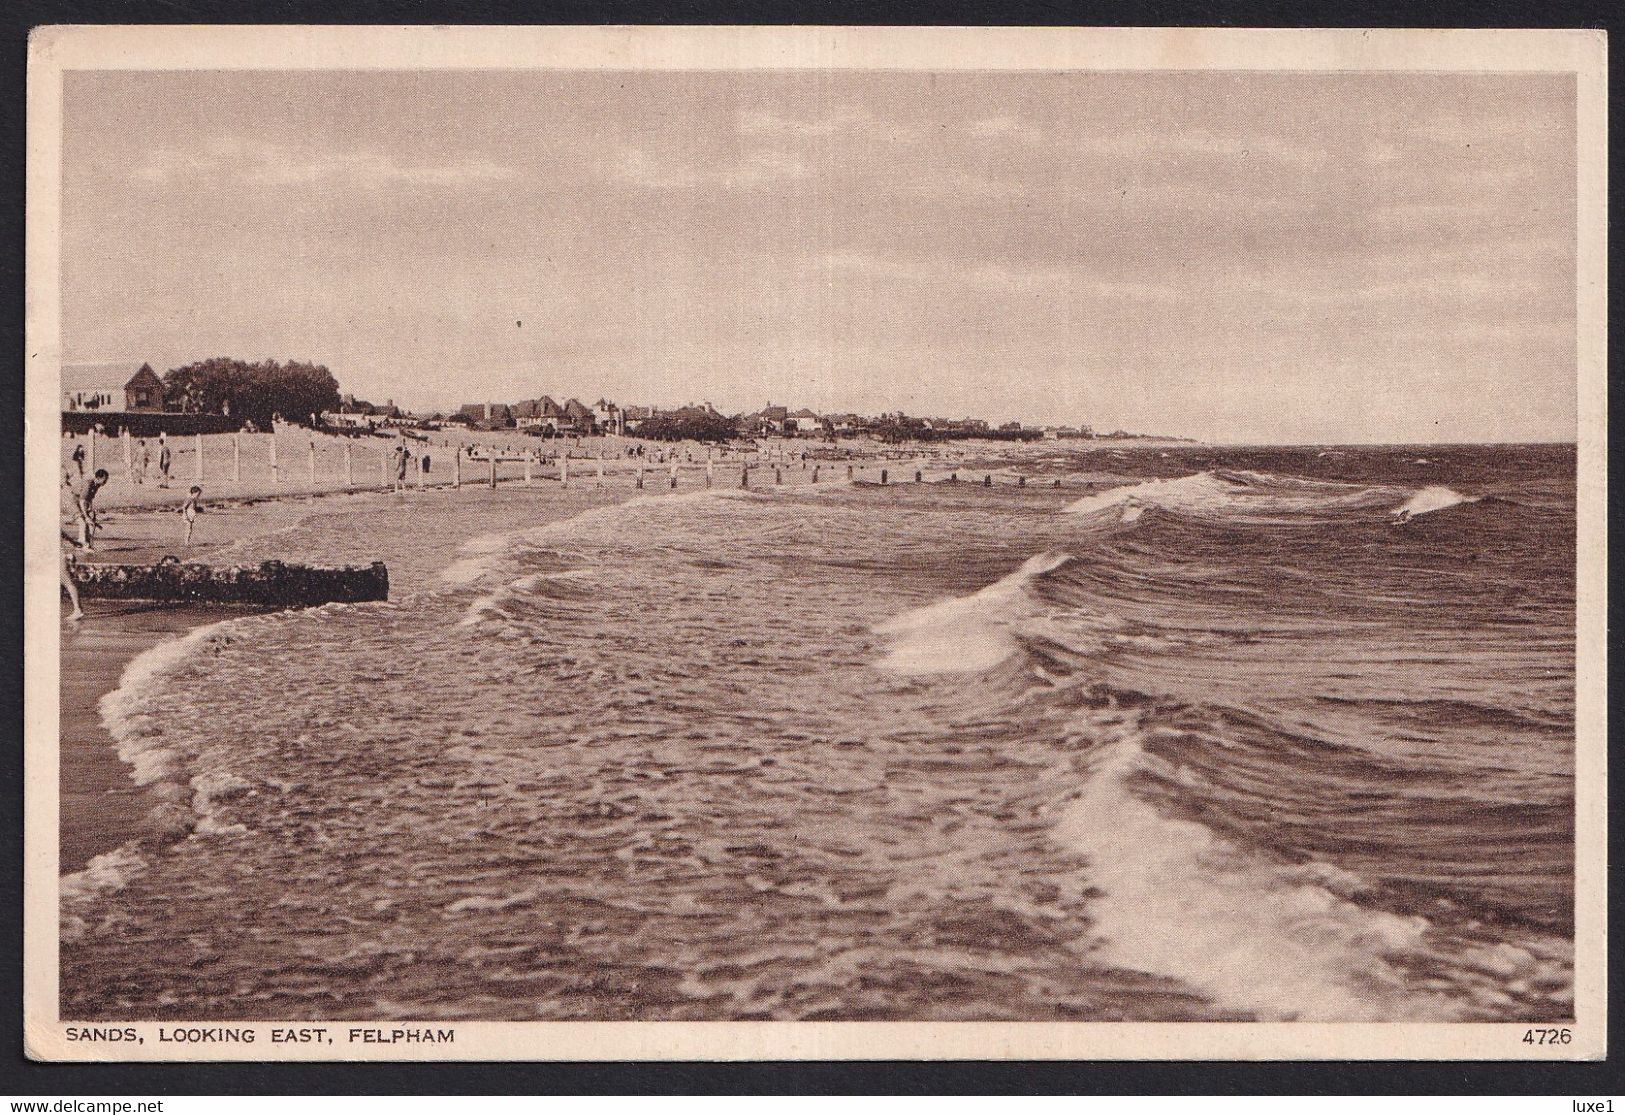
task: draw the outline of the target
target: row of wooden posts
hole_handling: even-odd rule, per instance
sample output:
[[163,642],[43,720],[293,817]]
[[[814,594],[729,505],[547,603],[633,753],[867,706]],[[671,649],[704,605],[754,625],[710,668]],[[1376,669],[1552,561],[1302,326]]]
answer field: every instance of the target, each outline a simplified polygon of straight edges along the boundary
[[[483,459],[487,464],[487,483],[494,489],[498,483],[497,467],[499,463],[523,463],[523,482],[527,487],[533,484],[533,467],[538,461],[532,456],[514,457],[498,456],[495,452],[484,458],[469,457],[470,462]],[[241,482],[242,434],[232,434],[231,481]],[[354,487],[354,444],[347,438],[343,446],[345,487]],[[204,435],[198,433],[192,479],[201,483],[205,478]],[[282,477],[275,434],[267,434],[269,441],[269,462],[273,483],[280,484]],[[462,487],[463,447],[456,447],[452,457],[452,488]],[[380,479],[385,488],[391,487],[391,450],[379,454]],[[133,440],[126,431],[119,435],[127,473],[133,468]],[[312,490],[316,484],[317,444],[312,439],[309,444],[307,471]],[[87,463],[90,472],[97,468],[97,434],[93,429],[89,435]],[[559,480],[562,486],[569,487],[571,457],[566,455],[558,458]],[[705,487],[714,486],[715,461],[708,455],[705,462]],[[640,458],[637,464],[635,483],[637,490],[645,489],[645,462]],[[669,488],[677,489],[680,463],[673,460],[669,470]],[[427,476],[420,465],[411,469],[414,486],[421,489]],[[605,478],[604,458],[596,458],[596,479],[601,484]],[[741,468],[740,488],[749,488],[750,465]],[[783,484],[783,463],[774,465],[774,483]],[[881,485],[890,484],[890,469],[882,468],[878,477]],[[817,484],[823,465],[811,465],[811,482]],[[855,465],[845,465],[846,480],[855,480]],[[983,486],[993,486],[992,473],[983,476]],[[959,477],[957,469],[949,475],[949,482],[958,483]],[[923,482],[923,471],[915,470],[914,482]],[[1028,478],[1018,475],[1017,486],[1026,487]],[[802,461],[803,470],[808,469],[808,462]]]

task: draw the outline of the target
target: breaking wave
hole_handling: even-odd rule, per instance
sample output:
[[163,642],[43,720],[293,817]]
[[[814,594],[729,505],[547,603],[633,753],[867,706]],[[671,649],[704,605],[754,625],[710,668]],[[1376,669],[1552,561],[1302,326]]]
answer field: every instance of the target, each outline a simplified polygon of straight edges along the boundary
[[1363,907],[1350,898],[1366,886],[1359,877],[1329,864],[1279,865],[1263,860],[1196,821],[1168,816],[1129,788],[1154,763],[1166,778],[1176,773],[1140,747],[1132,727],[1110,745],[1056,828],[1057,838],[1089,856],[1091,881],[1102,892],[1092,912],[1100,956],[1123,966],[1173,977],[1210,995],[1217,1004],[1272,1020],[1366,1021],[1404,1016],[1441,1020],[1456,1017],[1457,1007],[1439,996],[1417,997],[1390,960],[1422,949],[1427,920]]
[[1474,497],[1465,496],[1447,487],[1434,485],[1426,487],[1418,491],[1402,505],[1394,509],[1394,513],[1401,522],[1420,516],[1466,503],[1477,502]]
[[1018,650],[1011,628],[1040,606],[1027,590],[1034,580],[1073,559],[1068,553],[1045,552],[1028,559],[1018,570],[968,596],[941,601],[901,614],[874,627],[874,632],[893,640],[889,651],[876,665],[889,672],[905,675],[984,671],[1000,663]]

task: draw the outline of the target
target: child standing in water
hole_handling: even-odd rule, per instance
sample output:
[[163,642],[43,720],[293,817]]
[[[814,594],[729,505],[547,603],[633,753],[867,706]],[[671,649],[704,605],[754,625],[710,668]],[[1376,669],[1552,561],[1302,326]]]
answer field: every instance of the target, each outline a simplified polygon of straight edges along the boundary
[[159,487],[164,488],[169,488],[171,461],[172,461],[170,448],[165,437],[161,434],[159,440],[158,468],[160,476]]
[[188,496],[181,510],[185,525],[184,545],[190,545],[192,539],[196,517],[202,512],[201,503],[202,488],[194,484],[189,490]]

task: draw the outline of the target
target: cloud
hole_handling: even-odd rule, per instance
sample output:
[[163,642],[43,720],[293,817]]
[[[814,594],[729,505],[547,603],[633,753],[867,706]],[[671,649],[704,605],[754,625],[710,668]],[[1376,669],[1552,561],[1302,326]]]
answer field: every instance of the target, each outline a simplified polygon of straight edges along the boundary
[[819,116],[794,117],[763,109],[745,109],[738,114],[738,127],[741,134],[755,136],[823,137],[836,135],[873,126],[876,118],[866,112],[847,109]]
[[1012,116],[1001,115],[992,117],[982,117],[967,122],[962,130],[973,139],[986,140],[1006,140],[1031,145],[1037,145],[1052,142],[1049,131],[1029,122]]
[[778,183],[797,182],[813,177],[812,168],[797,156],[773,150],[759,149],[746,151],[730,159],[702,164],[687,156],[659,158],[637,146],[625,145],[607,164],[611,175],[621,181],[655,191],[672,191],[701,189],[744,189]]
[[400,186],[418,188],[448,188],[488,185],[515,177],[515,169],[488,159],[463,157],[442,161],[404,161],[381,149],[357,148],[345,151],[326,150],[314,152],[281,144],[244,138],[216,138],[196,148],[170,147],[155,149],[134,173],[139,180],[156,185],[182,183],[289,186],[343,186],[366,189]]
[[1025,267],[989,263],[969,267],[955,266],[939,260],[905,260],[852,251],[826,253],[822,260],[824,269],[868,277],[925,284],[950,284],[985,293],[1004,294],[1041,293],[1132,303],[1173,303],[1189,296],[1178,287],[1168,283],[1106,280],[1089,275],[1083,268],[1038,265]]

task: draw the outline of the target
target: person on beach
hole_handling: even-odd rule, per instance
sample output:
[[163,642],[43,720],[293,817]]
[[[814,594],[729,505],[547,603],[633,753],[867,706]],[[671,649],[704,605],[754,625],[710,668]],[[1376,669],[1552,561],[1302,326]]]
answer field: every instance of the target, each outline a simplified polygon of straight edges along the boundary
[[394,491],[400,493],[406,491],[406,480],[408,464],[411,457],[410,451],[403,445],[396,448],[396,465]]
[[99,521],[94,508],[96,496],[109,480],[109,473],[104,469],[97,469],[81,491],[75,494],[75,510],[79,522],[80,546],[87,553],[94,552],[92,544],[93,534],[99,527]]
[[83,479],[86,456],[85,447],[81,444],[76,444],[71,456],[71,460],[79,477]]
[[189,488],[188,497],[182,507],[181,512],[185,523],[184,544],[189,546],[192,540],[195,522],[197,517],[202,511],[201,502],[202,490],[200,486],[195,484]]
[[159,440],[158,466],[160,478],[158,486],[167,489],[170,485],[170,472],[172,461],[171,452],[165,436],[161,434]]
[[150,449],[145,438],[138,439],[135,450],[132,455],[132,480],[135,485],[144,485],[145,476],[151,462]]
[[70,552],[77,544],[67,532],[61,531],[60,560],[61,584],[72,606],[72,611],[68,618],[72,623],[84,618],[76,583],[72,577]]

